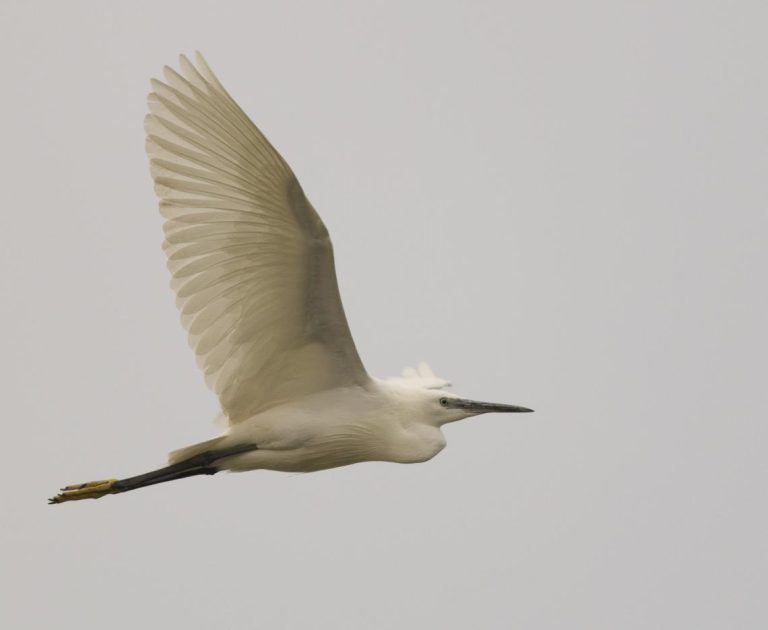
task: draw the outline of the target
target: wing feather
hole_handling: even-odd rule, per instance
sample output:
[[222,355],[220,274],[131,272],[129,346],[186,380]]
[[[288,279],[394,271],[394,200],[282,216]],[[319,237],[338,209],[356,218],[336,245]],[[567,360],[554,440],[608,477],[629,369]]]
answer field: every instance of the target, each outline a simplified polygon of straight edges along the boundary
[[195,64],[182,55],[179,72],[165,67],[164,82],[153,78],[145,122],[150,169],[164,219],[165,249],[183,324],[207,382],[220,398],[223,411],[233,424],[284,401],[333,387],[356,384],[364,386],[370,381],[356,351],[338,293],[331,242],[322,221],[305,196],[289,166],[233,100],[198,53]]

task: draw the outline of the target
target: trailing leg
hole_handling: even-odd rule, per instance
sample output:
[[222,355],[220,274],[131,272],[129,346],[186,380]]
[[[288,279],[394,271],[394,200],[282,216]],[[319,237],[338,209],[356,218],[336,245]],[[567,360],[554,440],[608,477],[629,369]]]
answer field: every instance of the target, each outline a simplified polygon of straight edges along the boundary
[[115,494],[129,491],[156,484],[199,475],[211,475],[220,471],[215,465],[215,461],[231,456],[258,449],[255,444],[243,444],[228,448],[205,451],[187,459],[165,467],[139,475],[123,479],[111,479],[72,485],[64,487],[60,493],[49,500],[49,504],[56,504],[68,501],[87,499],[96,499],[109,494]]

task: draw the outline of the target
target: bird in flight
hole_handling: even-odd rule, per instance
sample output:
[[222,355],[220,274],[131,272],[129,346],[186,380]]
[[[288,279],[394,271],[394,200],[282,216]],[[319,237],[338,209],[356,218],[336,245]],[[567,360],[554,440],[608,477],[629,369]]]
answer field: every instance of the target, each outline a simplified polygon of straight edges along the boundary
[[227,432],[213,439],[171,452],[167,466],[141,475],[66,486],[50,503],[97,498],[191,476],[260,469],[294,472],[309,472],[368,461],[411,463],[429,461],[447,444],[441,430],[443,424],[489,412],[531,412],[526,407],[469,400],[444,390],[450,383],[437,377],[426,364],[404,370],[401,378],[378,379],[367,374],[354,344],[341,303],[329,233],[286,162],[230,96],[198,52],[195,62],[180,56],[180,73],[166,66],[163,81],[153,80],[145,123],[147,153],[164,224],[164,247],[182,321],[207,383],[218,396]]

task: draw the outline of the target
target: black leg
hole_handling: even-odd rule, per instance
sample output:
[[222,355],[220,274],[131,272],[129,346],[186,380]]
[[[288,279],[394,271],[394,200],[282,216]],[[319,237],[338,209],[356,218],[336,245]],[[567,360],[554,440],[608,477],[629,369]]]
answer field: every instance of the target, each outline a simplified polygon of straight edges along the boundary
[[211,475],[220,471],[214,463],[221,459],[258,449],[255,444],[242,444],[232,447],[207,451],[172,465],[132,477],[116,480],[107,480],[71,486],[66,486],[60,494],[48,501],[52,503],[59,503],[72,500],[91,498],[99,498],[108,494],[121,493],[152,485],[198,475]]
[[217,460],[258,449],[255,444],[243,444],[223,449],[217,449],[203,452],[190,458],[169,466],[137,476],[118,480],[112,486],[113,492],[124,492],[156,484],[198,475],[212,475],[220,471],[213,465]]

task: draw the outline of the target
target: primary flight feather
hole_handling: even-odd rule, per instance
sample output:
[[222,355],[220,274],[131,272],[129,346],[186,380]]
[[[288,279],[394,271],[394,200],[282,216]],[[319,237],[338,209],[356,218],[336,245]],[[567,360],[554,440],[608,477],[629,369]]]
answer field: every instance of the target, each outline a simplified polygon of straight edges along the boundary
[[66,486],[51,502],[100,497],[180,478],[226,470],[268,469],[306,472],[364,461],[418,462],[428,460],[445,446],[441,424],[490,411],[513,412],[531,411],[523,407],[471,401],[441,390],[448,384],[423,364],[417,370],[406,369],[402,378],[380,380],[367,375],[351,337],[338,290],[329,233],[288,165],[229,95],[198,52],[195,65],[181,55],[180,72],[164,67],[164,81],[153,80],[145,123],[147,152],[164,223],[164,246],[182,321],[207,382],[217,395],[228,426],[225,435],[171,453],[169,466],[135,477]]

